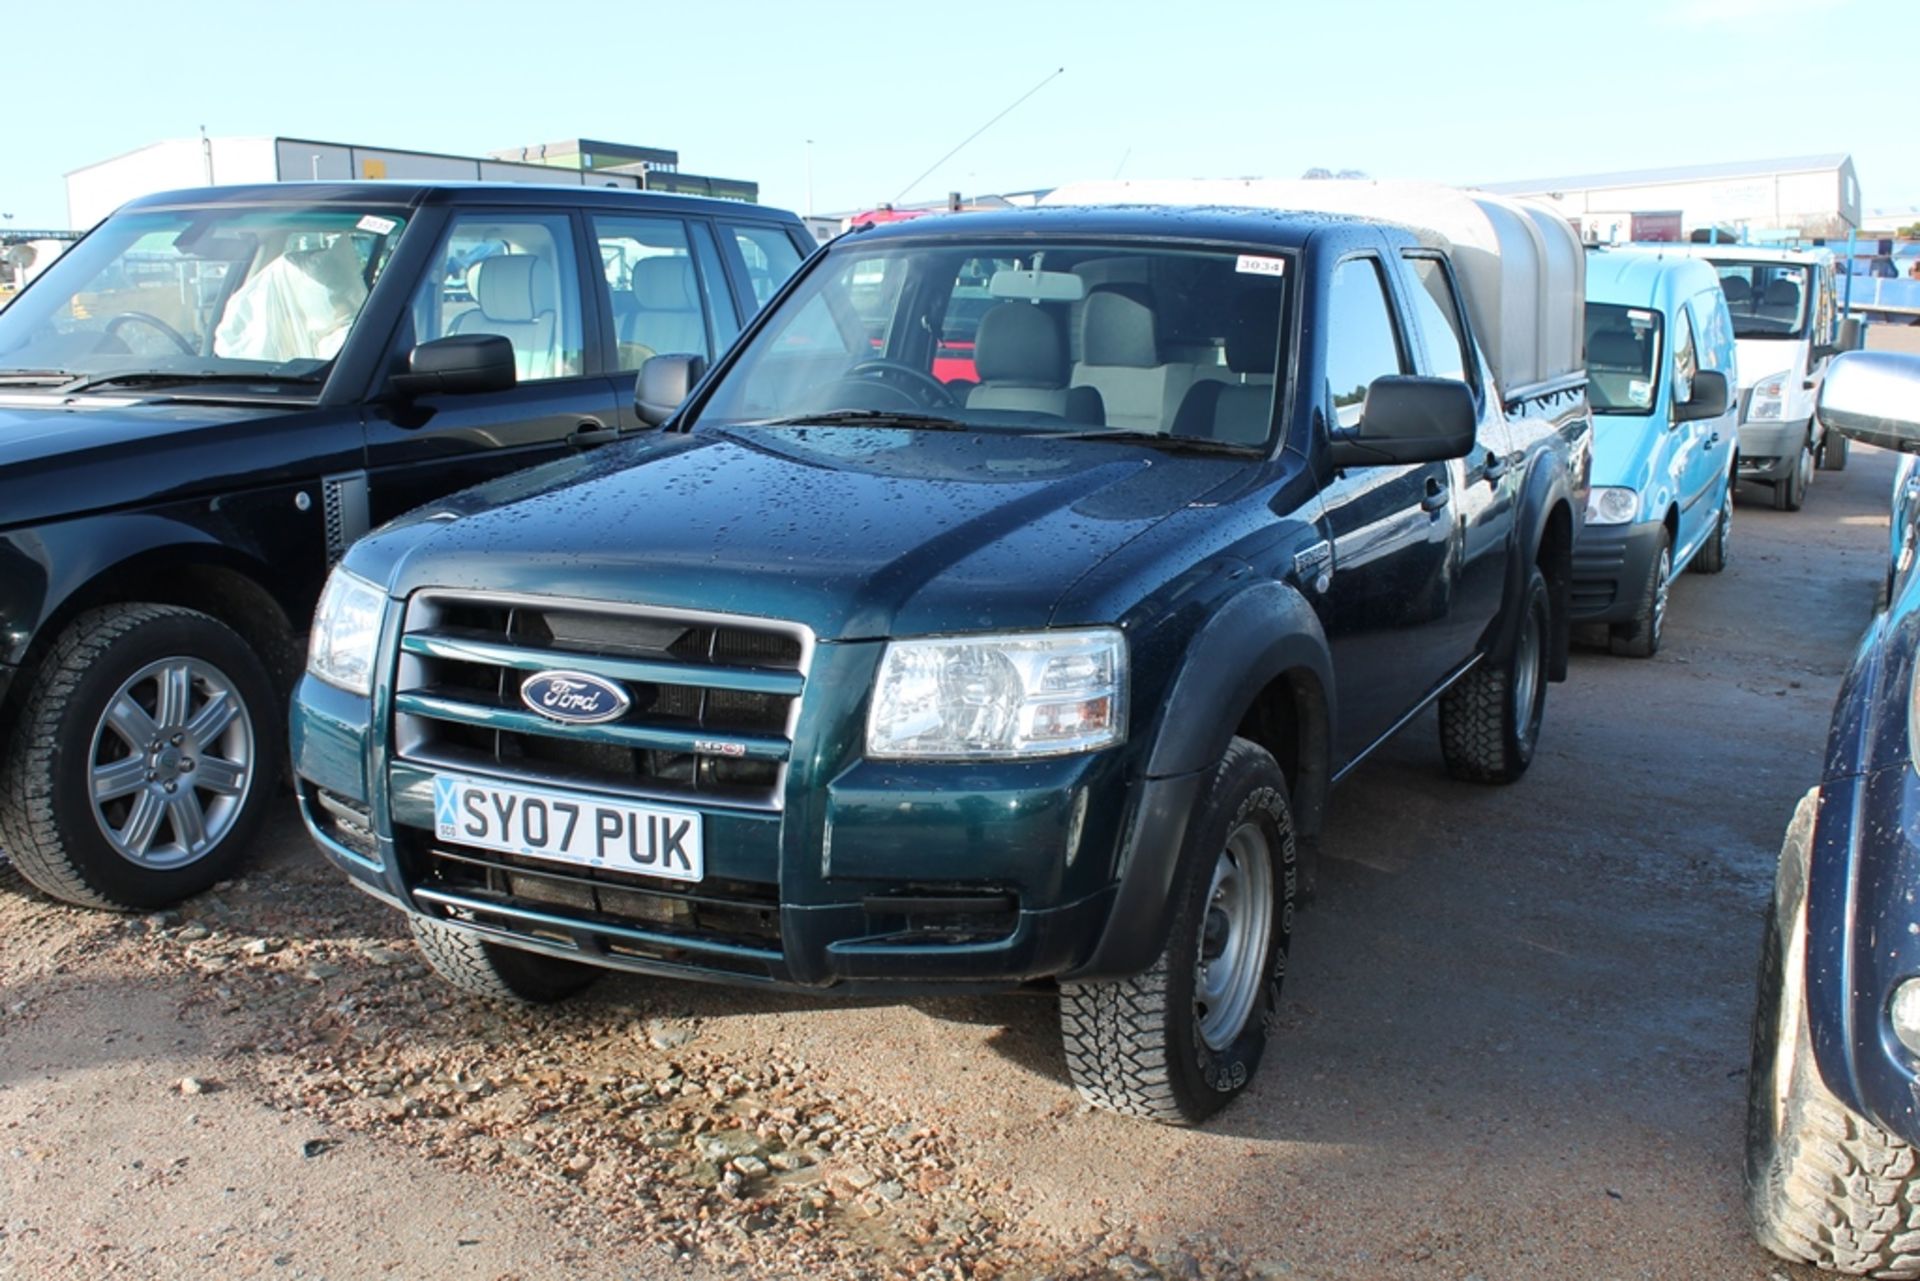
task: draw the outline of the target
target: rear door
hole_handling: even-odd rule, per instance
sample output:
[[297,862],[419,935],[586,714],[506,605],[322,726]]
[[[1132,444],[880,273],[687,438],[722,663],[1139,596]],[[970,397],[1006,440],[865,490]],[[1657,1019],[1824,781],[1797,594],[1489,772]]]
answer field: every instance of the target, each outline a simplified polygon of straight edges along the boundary
[[597,310],[585,304],[592,284],[582,271],[587,258],[579,217],[568,209],[456,208],[397,328],[392,359],[400,363],[414,344],[454,334],[498,333],[513,343],[518,381],[513,388],[493,393],[419,396],[403,402],[381,400],[368,408],[369,514],[376,525],[455,490],[608,440],[619,421],[617,404],[602,366]]

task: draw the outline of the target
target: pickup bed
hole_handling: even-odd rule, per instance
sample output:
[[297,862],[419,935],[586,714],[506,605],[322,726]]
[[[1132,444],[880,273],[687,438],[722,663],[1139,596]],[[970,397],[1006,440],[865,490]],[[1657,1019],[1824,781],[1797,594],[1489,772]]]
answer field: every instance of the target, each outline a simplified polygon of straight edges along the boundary
[[[1565,675],[1571,549],[1583,515],[1591,423],[1581,370],[1505,397],[1479,346],[1444,237],[1364,219],[1241,209],[1060,209],[935,217],[847,234],[809,262],[714,370],[665,354],[642,369],[637,402],[658,433],[446,499],[357,543],[334,574],[294,710],[293,746],[305,820],[327,854],[363,888],[407,912],[428,957],[455,984],[495,997],[558,998],[607,968],[725,982],[890,993],[1030,987],[1058,993],[1070,1071],[1085,1096],[1116,1111],[1195,1122],[1237,1094],[1259,1063],[1330,786],[1433,702],[1447,767],[1472,781],[1515,781],[1536,751],[1548,683]],[[969,380],[935,376],[946,306],[986,282]],[[1579,288],[1561,292],[1567,332],[1580,333]]]

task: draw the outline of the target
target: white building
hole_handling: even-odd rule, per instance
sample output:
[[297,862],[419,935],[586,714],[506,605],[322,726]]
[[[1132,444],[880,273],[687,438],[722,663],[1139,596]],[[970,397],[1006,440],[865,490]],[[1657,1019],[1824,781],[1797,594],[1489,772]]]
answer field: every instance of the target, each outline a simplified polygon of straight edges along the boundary
[[1862,223],[1859,185],[1851,157],[1844,152],[1777,159],[1477,184],[1483,190],[1500,195],[1533,197],[1550,201],[1591,239],[1611,240],[1610,229],[1618,226],[1623,240],[1636,215],[1678,214],[1683,233],[1706,227],[1744,231],[1784,230],[1808,236],[1844,236]]

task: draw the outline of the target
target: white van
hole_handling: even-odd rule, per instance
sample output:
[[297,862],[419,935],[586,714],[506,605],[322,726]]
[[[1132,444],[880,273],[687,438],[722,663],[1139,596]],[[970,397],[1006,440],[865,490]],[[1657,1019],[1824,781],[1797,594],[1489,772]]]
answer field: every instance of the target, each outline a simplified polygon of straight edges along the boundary
[[1824,433],[1814,413],[1816,395],[1828,361],[1841,347],[1841,321],[1836,296],[1834,255],[1827,249],[1779,249],[1743,244],[1699,244],[1672,247],[1710,261],[1718,271],[1736,339],[1739,377],[1739,479],[1771,484],[1776,510],[1799,511],[1814,469],[1840,470],[1846,463],[1846,438]]

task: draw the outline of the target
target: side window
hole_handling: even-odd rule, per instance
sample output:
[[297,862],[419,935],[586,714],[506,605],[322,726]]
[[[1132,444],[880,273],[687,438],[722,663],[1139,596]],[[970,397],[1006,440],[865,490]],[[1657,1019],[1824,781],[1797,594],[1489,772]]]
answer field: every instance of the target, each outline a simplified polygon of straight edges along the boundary
[[618,371],[634,372],[652,355],[685,353],[710,358],[712,353],[699,279],[685,223],[676,218],[652,216],[607,216],[595,214],[590,219],[601,260],[602,276],[610,295]]
[[1359,421],[1368,387],[1376,377],[1407,373],[1403,351],[1385,294],[1378,263],[1370,257],[1341,262],[1334,271],[1329,299],[1328,329],[1327,388],[1339,428],[1351,428]]
[[1691,400],[1693,376],[1699,366],[1692,326],[1688,308],[1682,307],[1676,310],[1674,334],[1671,345],[1673,356],[1673,403],[1678,404]]
[[729,225],[727,229],[733,237],[745,264],[756,307],[763,307],[775,292],[800,265],[801,254],[782,230],[774,227],[747,225]]
[[584,324],[571,220],[565,215],[463,213],[455,216],[439,254],[415,296],[411,312],[416,343],[459,334],[497,334],[508,338],[514,349],[519,381],[532,382],[575,376],[583,373]]
[[1427,372],[1434,376],[1461,380],[1479,389],[1467,359],[1465,334],[1451,277],[1442,258],[1429,255],[1407,255],[1408,266],[1420,287],[1413,295],[1414,320],[1423,337],[1432,366]]
[[707,222],[696,220],[689,224],[693,242],[696,264],[708,309],[708,314],[716,351],[722,351],[731,344],[741,329],[739,310],[729,288],[712,227]]
[[1722,293],[1716,289],[1698,295],[1692,300],[1691,312],[1696,331],[1696,344],[1699,367],[1725,372],[1724,355],[1733,351],[1734,341],[1730,319]]

